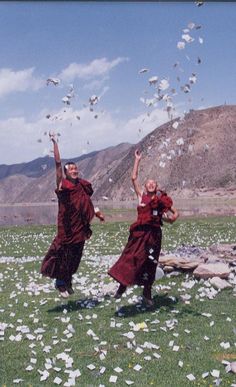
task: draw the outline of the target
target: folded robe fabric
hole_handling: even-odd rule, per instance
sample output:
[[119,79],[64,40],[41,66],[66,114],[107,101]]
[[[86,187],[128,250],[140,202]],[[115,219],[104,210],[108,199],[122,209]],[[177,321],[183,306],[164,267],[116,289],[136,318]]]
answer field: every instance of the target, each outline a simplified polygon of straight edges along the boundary
[[137,207],[138,214],[137,221],[130,226],[130,234],[126,245],[119,259],[111,268],[107,273],[123,285],[127,286],[136,284],[141,285],[151,286],[155,279],[155,274],[161,248],[162,232],[161,228],[162,222],[162,217],[163,213],[169,210],[173,203],[171,198],[163,191],[158,191],[154,198],[151,198],[147,195],[143,195],[141,203],[143,204]]
[[58,223],[57,234],[50,247],[41,265],[41,274],[53,278],[63,279],[68,281],[77,270],[81,259],[84,244],[86,239],[89,239],[92,233],[90,227],[90,223],[94,215],[94,208],[90,197],[93,192],[91,184],[87,180],[79,179],[75,184],[67,179],[63,179],[61,189],[57,189],[56,192],[58,199]]

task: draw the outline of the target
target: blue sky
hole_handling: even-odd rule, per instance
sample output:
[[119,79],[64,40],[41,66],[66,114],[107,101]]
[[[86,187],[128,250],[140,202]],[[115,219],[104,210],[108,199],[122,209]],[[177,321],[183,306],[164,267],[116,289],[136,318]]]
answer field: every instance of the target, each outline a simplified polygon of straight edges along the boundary
[[[124,142],[136,143],[145,135],[172,117],[180,115],[192,108],[196,109],[223,104],[235,104],[236,22],[236,2],[207,2],[199,8],[194,2],[57,2],[19,2],[0,2],[0,45],[1,49],[0,64],[0,141],[1,145],[0,164],[10,164],[28,161],[50,153],[51,145],[46,132],[60,133],[59,142],[62,157],[75,157],[88,152]],[[70,105],[63,104],[62,99],[67,93],[73,84],[73,97],[69,99]],[[60,79],[60,83],[56,87],[52,83],[46,84],[47,78]],[[94,95],[99,97],[97,103],[93,105],[89,104],[89,98]],[[155,76],[159,77],[156,84],[150,85],[148,80]],[[186,93],[180,88],[186,84],[190,84],[190,91]],[[164,79],[167,84],[167,89],[160,89],[160,82]],[[185,49],[177,49],[177,42],[185,42]],[[145,67],[150,71],[141,74],[138,72]],[[191,75],[195,74],[193,83],[188,83]],[[164,99],[157,101],[158,92]],[[195,40],[186,42],[189,36]],[[168,105],[170,110],[169,116],[166,110]]]

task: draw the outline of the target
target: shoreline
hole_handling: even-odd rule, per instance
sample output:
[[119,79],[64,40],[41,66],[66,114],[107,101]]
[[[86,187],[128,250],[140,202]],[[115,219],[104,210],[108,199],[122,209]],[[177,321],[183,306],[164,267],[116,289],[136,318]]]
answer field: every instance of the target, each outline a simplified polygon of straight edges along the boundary
[[[46,202],[42,203],[0,203],[0,226],[28,225],[52,225],[56,224],[57,218],[57,202]],[[178,210],[182,219],[199,218],[222,216],[236,216],[236,197],[207,197],[183,198],[185,197],[179,198],[173,196],[174,205]],[[137,201],[131,201],[118,202],[112,201],[94,201],[94,206],[97,206],[104,212],[107,222],[115,222],[122,221],[133,222],[136,218],[136,211]],[[93,222],[99,222],[96,218]]]

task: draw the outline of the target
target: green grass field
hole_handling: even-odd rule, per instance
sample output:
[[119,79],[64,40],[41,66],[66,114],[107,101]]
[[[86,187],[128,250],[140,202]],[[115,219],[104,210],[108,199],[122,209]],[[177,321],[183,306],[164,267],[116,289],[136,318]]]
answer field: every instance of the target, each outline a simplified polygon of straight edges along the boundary
[[[154,285],[154,307],[148,310],[140,299],[141,289],[137,287],[129,288],[122,300],[116,301],[105,292],[115,283],[107,276],[107,271],[127,241],[129,223],[93,224],[93,236],[87,244],[80,268],[74,279],[75,294],[67,301],[61,299],[54,288],[51,280],[41,277],[39,271],[41,260],[47,250],[56,231],[55,227],[17,227],[0,229],[0,257],[9,257],[4,262],[0,260],[0,343],[1,347],[0,360],[0,386],[73,386],[118,386],[135,385],[168,387],[197,386],[215,386],[218,382],[222,386],[230,386],[236,383],[236,376],[232,373],[226,373],[222,360],[236,361],[236,297],[232,288],[218,293],[214,299],[208,299],[204,292],[208,287],[208,282],[195,281],[191,290],[187,287],[192,278],[185,274],[175,277],[165,277]],[[217,242],[224,243],[235,243],[236,218],[208,218],[193,220],[181,220],[172,226],[166,225],[163,229],[163,249],[170,251],[183,244],[205,247]],[[186,294],[192,296],[187,304],[182,301],[181,296]],[[192,382],[186,377],[192,374],[195,378]],[[204,378],[201,374],[210,373]]]

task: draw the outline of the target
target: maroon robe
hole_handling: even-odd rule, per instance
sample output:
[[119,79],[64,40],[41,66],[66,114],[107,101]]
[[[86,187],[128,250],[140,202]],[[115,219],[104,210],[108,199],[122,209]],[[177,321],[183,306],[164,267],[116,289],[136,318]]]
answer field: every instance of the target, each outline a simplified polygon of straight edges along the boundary
[[111,276],[122,285],[127,286],[136,284],[140,285],[151,286],[155,279],[155,274],[161,248],[162,232],[161,228],[162,222],[162,215],[172,207],[172,200],[165,192],[159,191],[152,200],[148,195],[143,195],[141,205],[137,206],[138,216],[137,221],[130,226],[130,234],[126,245],[119,259],[111,268],[108,273]]
[[62,179],[62,188],[55,191],[57,195],[59,208],[58,213],[58,227],[57,234],[50,247],[41,265],[41,274],[48,277],[60,279],[70,284],[73,274],[77,271],[82,255],[85,240],[90,238],[92,232],[90,228],[90,223],[94,215],[94,208],[90,197],[93,192],[91,184],[85,180],[81,179],[75,184],[67,179]]

